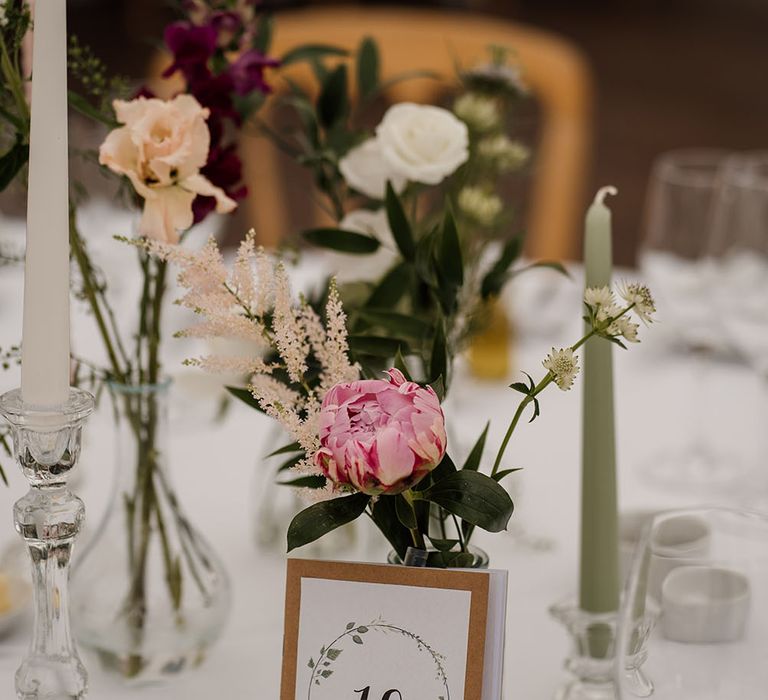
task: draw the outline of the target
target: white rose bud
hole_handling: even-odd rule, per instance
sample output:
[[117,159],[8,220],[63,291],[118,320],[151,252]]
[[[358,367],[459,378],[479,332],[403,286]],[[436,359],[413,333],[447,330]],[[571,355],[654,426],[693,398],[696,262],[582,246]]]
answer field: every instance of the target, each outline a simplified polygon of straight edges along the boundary
[[393,172],[384,158],[380,145],[376,138],[371,138],[352,149],[339,162],[339,169],[347,184],[354,189],[372,198],[383,199],[385,195],[387,180],[391,181],[392,185],[396,192],[400,193],[407,182],[407,178]]
[[393,171],[412,181],[433,185],[437,184],[457,170],[469,157],[467,126],[450,112],[440,107],[401,103],[389,108],[377,129],[377,135],[383,156]]

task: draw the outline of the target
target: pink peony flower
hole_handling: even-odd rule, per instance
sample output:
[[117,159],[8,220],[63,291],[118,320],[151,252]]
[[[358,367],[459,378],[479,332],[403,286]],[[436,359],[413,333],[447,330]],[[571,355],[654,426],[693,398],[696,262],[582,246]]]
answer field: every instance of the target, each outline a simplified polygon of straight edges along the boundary
[[114,105],[118,121],[125,125],[111,131],[100,150],[100,163],[129,178],[135,190],[146,201],[139,229],[139,235],[162,242],[174,244],[179,241],[179,232],[188,229],[193,223],[193,202],[198,195],[214,198],[217,212],[229,213],[237,204],[200,172],[209,159],[210,133],[206,122],[209,112],[192,96],[183,94],[169,101],[152,98],[139,97],[129,102],[117,100]]
[[315,463],[332,482],[342,485],[350,485],[361,492],[373,495],[399,493],[416,484],[440,463],[445,453],[447,443],[443,414],[438,398],[433,390],[408,381],[399,370],[390,369],[388,380],[363,380],[338,384],[330,389],[323,400],[319,420],[319,436],[321,447],[314,456]]

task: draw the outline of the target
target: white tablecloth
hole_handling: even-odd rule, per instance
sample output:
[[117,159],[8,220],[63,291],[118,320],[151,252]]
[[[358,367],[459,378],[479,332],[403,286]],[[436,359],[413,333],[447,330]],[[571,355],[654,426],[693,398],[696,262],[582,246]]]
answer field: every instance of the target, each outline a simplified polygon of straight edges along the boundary
[[[174,422],[171,440],[175,479],[183,506],[223,558],[233,582],[233,612],[225,632],[204,665],[167,685],[126,689],[101,672],[94,658],[84,655],[91,674],[91,698],[121,700],[125,698],[207,700],[273,699],[279,696],[285,556],[261,552],[254,545],[253,510],[258,456],[264,453],[270,422],[244,406],[234,405],[223,425],[211,425],[204,417],[213,404],[211,399]],[[739,502],[748,491],[754,497],[765,495],[764,466],[766,453],[766,404],[764,387],[750,371],[738,365],[719,364],[705,370],[706,384],[685,359],[675,358],[659,340],[665,335],[662,307],[658,327],[642,330],[643,344],[615,353],[618,448],[621,508],[651,508],[705,501]],[[510,447],[505,466],[525,469],[508,480],[517,501],[513,530],[524,530],[528,536],[478,534],[477,543],[490,553],[492,567],[509,569],[509,608],[507,625],[506,698],[524,700],[548,699],[563,678],[562,663],[567,651],[567,634],[548,616],[547,606],[575,592],[577,567],[581,397],[578,380],[573,391],[563,393],[554,388],[543,395],[541,419],[521,426]],[[552,345],[563,346],[577,339],[580,327],[579,281],[562,281],[547,270],[519,278],[512,289],[514,311],[520,333],[514,352],[514,366],[541,376],[541,360]],[[648,462],[661,450],[691,433],[690,414],[705,422],[697,428],[757,471],[748,490],[743,479],[730,488],[703,491],[662,488],[646,479]],[[489,417],[493,420],[488,446],[494,451],[517,403],[517,395],[500,382],[493,384],[473,380],[460,366],[447,410],[466,450]],[[111,427],[108,415],[96,415],[88,425],[78,492],[85,500],[91,526],[102,516],[112,474]],[[0,342],[4,347],[20,338],[21,270],[0,267]],[[0,697],[11,697],[14,673],[29,637],[25,626],[0,642]],[[0,487],[0,548],[14,540],[10,505],[27,489],[19,472],[11,470],[11,488]],[[83,315],[78,312],[74,343],[81,348],[93,339]],[[7,389],[19,384],[16,369],[0,376],[0,388]],[[551,549],[531,548],[530,540],[551,539]],[[540,292],[549,279],[558,292],[550,298]]]

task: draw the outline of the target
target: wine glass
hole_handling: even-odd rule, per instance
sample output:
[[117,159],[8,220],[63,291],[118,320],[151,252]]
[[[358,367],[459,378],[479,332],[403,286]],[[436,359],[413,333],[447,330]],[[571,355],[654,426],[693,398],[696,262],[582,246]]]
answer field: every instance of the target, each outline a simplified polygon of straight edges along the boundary
[[698,149],[675,151],[662,155],[653,166],[646,204],[646,225],[639,253],[641,269],[656,297],[660,322],[653,333],[661,342],[666,341],[673,354],[668,359],[681,363],[676,375],[685,383],[685,390],[676,393],[687,401],[685,407],[671,406],[669,396],[663,405],[674,410],[674,415],[657,414],[666,422],[674,421],[677,444],[658,444],[643,465],[646,475],[666,486],[677,484],[686,488],[720,486],[733,480],[741,471],[737,458],[719,448],[714,439],[717,432],[709,428],[708,423],[717,423],[720,417],[707,414],[707,407],[712,405],[711,370],[713,363],[731,350],[719,318],[712,310],[712,291],[715,274],[710,263],[712,221],[724,166],[731,154],[727,151]]
[[[750,411],[740,411],[743,420],[751,415],[764,416],[768,407],[768,152],[748,152],[735,155],[727,159],[723,167],[720,186],[714,202],[710,246],[710,264],[716,275],[716,282],[713,286],[716,315],[721,321],[729,339],[742,358],[763,380],[746,386],[757,395],[743,397],[743,404],[750,407]],[[752,425],[752,449],[751,460],[757,469],[763,466],[768,455],[761,425]],[[755,489],[754,479],[750,482],[749,498],[761,497],[761,507],[765,506],[765,472],[764,468],[761,489]]]
[[739,154],[727,159],[723,167],[720,187],[714,203],[710,247],[710,256],[718,276],[716,302],[724,324],[731,340],[742,354],[763,376],[768,377],[768,152]]
[[726,508],[702,508],[658,514],[649,524],[636,550],[619,616],[615,661],[616,683],[620,700],[649,697],[661,700],[764,700],[768,684],[768,515]]

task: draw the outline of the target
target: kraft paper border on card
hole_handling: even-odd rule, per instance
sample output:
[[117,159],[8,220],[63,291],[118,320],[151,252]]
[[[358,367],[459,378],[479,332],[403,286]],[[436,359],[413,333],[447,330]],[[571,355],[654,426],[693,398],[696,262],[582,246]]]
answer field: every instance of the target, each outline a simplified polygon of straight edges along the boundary
[[348,563],[294,559],[289,559],[287,566],[283,667],[280,700],[295,700],[301,597],[301,580],[305,578],[397,585],[470,591],[471,597],[467,651],[465,684],[463,700],[481,700],[482,692],[490,575],[484,572],[407,567],[364,563]]

